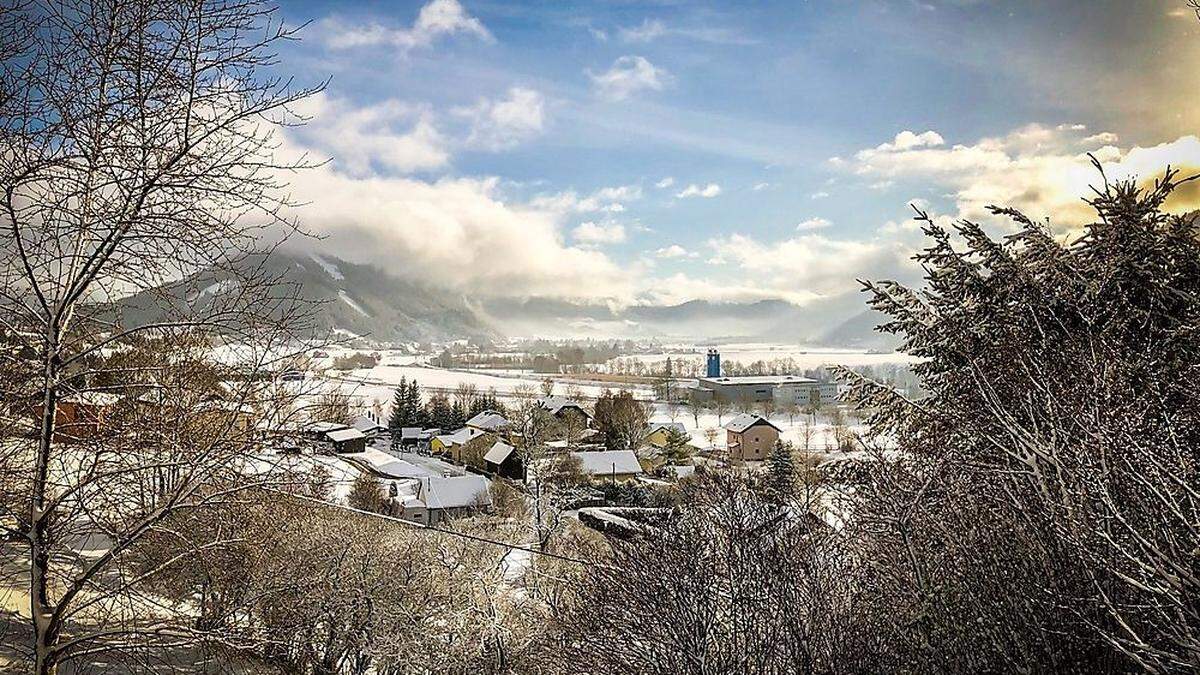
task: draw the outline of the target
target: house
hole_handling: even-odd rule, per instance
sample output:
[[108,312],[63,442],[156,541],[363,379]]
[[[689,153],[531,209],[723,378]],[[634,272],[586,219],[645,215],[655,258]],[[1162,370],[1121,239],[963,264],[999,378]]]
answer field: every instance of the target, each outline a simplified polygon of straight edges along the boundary
[[591,477],[616,481],[628,480],[634,478],[642,473],[642,468],[638,459],[634,452],[630,450],[620,450],[618,451],[596,451],[574,452],[570,454],[580,460],[582,473]]
[[434,436],[430,443],[432,454],[438,454],[450,457],[455,463],[461,463],[462,459],[461,454],[462,448],[471,441],[482,436],[487,432],[471,427],[464,427],[452,433]]
[[652,422],[648,426],[643,438],[643,443],[658,448],[663,448],[667,446],[671,431],[673,430],[681,434],[686,438],[690,439],[690,435],[682,423],[672,422]]
[[[402,427],[399,431],[397,442],[402,448],[411,448],[421,444],[421,438],[423,429],[419,427]],[[433,437],[429,435],[429,440]]]
[[466,516],[491,507],[491,499],[488,480],[481,476],[471,475],[448,477],[427,477],[418,479],[415,484],[415,492],[396,497],[402,506],[401,517],[411,521],[430,526],[435,526],[450,518]]
[[[58,399],[55,411],[55,439],[68,441],[85,439],[99,435],[107,420],[113,413],[121,397],[114,393],[94,391],[86,391],[72,394]],[[44,408],[38,406],[37,411],[39,418]]]
[[335,422],[319,421],[313,421],[306,424],[301,427],[301,433],[306,437],[313,440],[323,440],[326,433],[331,431],[350,428],[345,424]]
[[740,461],[757,461],[765,459],[779,439],[781,430],[769,421],[761,416],[749,413],[742,413],[730,420],[725,426],[727,433],[727,445],[730,459]]
[[246,403],[215,398],[211,398],[194,406],[193,410],[200,415],[209,423],[226,428],[231,431],[244,433],[249,431],[255,426],[258,416],[254,407]]
[[363,453],[366,447],[366,436],[357,429],[348,427],[328,431],[324,433],[324,440],[332,445],[333,449],[336,453]]
[[523,480],[525,476],[524,469],[520,455],[513,446],[498,439],[483,457],[487,471],[500,476],[516,480]]
[[367,437],[368,441],[372,441],[378,438],[385,436],[388,432],[388,428],[382,424],[371,415],[361,415],[354,420],[351,426],[361,432]]
[[590,428],[592,419],[592,415],[580,404],[564,397],[549,396],[537,399],[537,405],[559,419],[564,420],[571,416],[577,416],[582,422],[582,428]]
[[502,415],[498,412],[491,410],[483,410],[466,421],[466,426],[486,432],[496,434],[500,434],[507,431],[510,425],[509,421]]

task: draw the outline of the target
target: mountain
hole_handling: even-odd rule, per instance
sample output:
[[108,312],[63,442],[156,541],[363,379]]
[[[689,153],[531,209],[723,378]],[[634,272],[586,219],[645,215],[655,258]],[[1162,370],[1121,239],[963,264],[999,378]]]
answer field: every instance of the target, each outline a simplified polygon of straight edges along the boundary
[[493,324],[501,327],[510,335],[549,337],[645,338],[692,340],[752,337],[776,323],[780,315],[795,306],[781,300],[766,300],[750,303],[731,303],[694,300],[674,305],[640,305],[620,306],[601,303],[572,302],[560,299],[539,297],[516,299],[501,298],[484,301],[481,308]]
[[[375,266],[352,263],[329,255],[275,252],[264,263],[267,273],[298,285],[301,297],[318,302],[317,321],[319,328],[345,336],[362,336],[377,342],[440,342],[465,338],[491,340],[503,336],[558,338],[622,338],[691,341],[736,341],[775,342],[869,349],[891,349],[896,343],[895,339],[872,331],[879,317],[865,308],[863,295],[854,292],[822,299],[800,306],[777,298],[745,303],[695,300],[673,305],[636,304],[627,306],[597,302],[578,302],[551,297],[473,299],[396,277]],[[115,307],[125,325],[142,325],[162,319],[163,300],[190,309],[205,309],[238,291],[232,275],[208,272],[121,300]]]
[[[318,328],[346,336],[362,336],[378,342],[444,341],[463,338],[492,339],[499,333],[478,316],[464,298],[395,277],[374,266],[351,263],[329,255],[276,253],[265,260],[266,272],[298,286],[301,297],[318,303],[317,320]],[[149,293],[145,292],[126,298],[116,303],[121,319],[126,325],[141,325],[158,319],[163,298],[203,309],[203,303],[219,302],[223,293],[236,293],[236,283],[231,276],[213,272],[204,272]]]

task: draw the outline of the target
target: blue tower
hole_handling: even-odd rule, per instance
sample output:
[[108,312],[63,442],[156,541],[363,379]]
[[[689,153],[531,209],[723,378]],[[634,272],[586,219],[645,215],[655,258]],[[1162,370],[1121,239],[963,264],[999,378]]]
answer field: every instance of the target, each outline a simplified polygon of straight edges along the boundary
[[718,350],[715,348],[710,348],[707,353],[706,377],[711,378],[717,378],[721,376],[720,357]]

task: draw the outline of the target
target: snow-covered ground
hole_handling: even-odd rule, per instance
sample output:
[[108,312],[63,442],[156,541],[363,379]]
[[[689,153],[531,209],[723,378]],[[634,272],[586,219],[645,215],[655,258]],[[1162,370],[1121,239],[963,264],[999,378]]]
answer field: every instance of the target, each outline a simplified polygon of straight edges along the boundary
[[[797,414],[790,420],[786,414],[772,414],[769,420],[782,430],[781,438],[797,447],[815,453],[836,452],[837,445],[834,426],[826,413],[820,413],[814,423],[809,415]],[[727,448],[727,434],[722,425],[728,422],[739,413],[733,411],[722,414],[719,423],[717,415],[705,412],[696,418],[686,406],[679,406],[675,419],[671,420],[667,403],[654,403],[651,422],[665,422],[672,421],[683,424],[692,438],[693,444],[700,448],[710,448],[705,430],[716,430],[716,436],[711,447],[722,449]],[[865,433],[866,429],[863,425],[846,424],[846,430],[860,434]]]
[[[836,365],[851,367],[892,364],[909,364],[920,360],[909,355],[895,352],[873,353],[857,350],[805,346],[790,344],[747,343],[722,344],[718,348],[723,362],[736,362],[747,364],[759,361],[769,362],[775,360],[792,359],[800,369],[815,369],[823,366]],[[638,360],[648,363],[660,363],[668,358],[696,360],[705,358],[708,347],[692,345],[665,345],[663,351],[622,356],[617,358]]]

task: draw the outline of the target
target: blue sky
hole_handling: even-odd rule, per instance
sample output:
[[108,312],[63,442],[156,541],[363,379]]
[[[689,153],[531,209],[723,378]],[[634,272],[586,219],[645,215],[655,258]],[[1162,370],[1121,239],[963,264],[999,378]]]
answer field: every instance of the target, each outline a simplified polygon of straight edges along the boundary
[[299,213],[311,229],[329,234],[323,249],[474,295],[548,296],[607,303],[671,303],[695,298],[741,301],[780,297],[802,303],[855,291],[854,277],[916,277],[907,257],[921,242],[909,219],[913,202],[942,218],[986,218],[983,206],[994,201],[1017,205],[1067,231],[1087,218],[1077,199],[1093,180],[1084,153],[1095,152],[1117,175],[1150,173],[1168,162],[1200,166],[1199,116],[1191,102],[1200,69],[1200,23],[1181,1],[814,0],[772,3],[616,2],[514,2],[436,0],[421,2],[296,2],[284,7],[288,22],[313,21],[283,53],[281,67],[306,82],[333,77],[327,91],[303,109],[314,117],[309,127],[288,132],[287,144],[333,159],[330,165],[296,181],[297,194],[312,203]]

